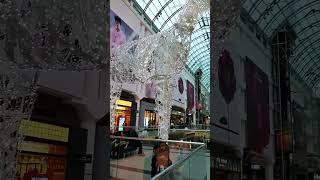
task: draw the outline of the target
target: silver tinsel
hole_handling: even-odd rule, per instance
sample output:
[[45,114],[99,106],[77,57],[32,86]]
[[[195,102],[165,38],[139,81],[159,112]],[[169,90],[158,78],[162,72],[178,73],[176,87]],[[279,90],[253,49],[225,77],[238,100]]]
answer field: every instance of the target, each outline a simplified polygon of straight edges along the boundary
[[170,79],[166,78],[161,78],[159,79],[155,79],[156,85],[156,93],[157,97],[155,102],[156,104],[156,111],[157,111],[160,118],[158,130],[158,134],[159,138],[164,139],[168,139],[170,125],[170,121],[172,104],[172,99],[173,91],[175,87],[175,83],[174,78]]
[[59,1],[52,0],[46,1],[16,0],[2,0],[0,4],[0,64],[5,64],[17,69],[57,70],[70,70],[74,71],[92,69],[100,69],[108,60],[107,48],[108,42],[108,25],[106,20],[108,16],[105,9],[107,1],[89,1],[81,0]]
[[171,82],[175,74],[180,73],[184,68],[188,59],[188,55],[191,43],[191,36],[195,26],[201,14],[206,11],[209,11],[210,1],[208,0],[189,0],[183,7],[177,19],[177,21],[172,27],[167,30],[126,43],[114,49],[111,64],[112,69],[111,74],[112,83],[111,90],[111,119],[110,124],[112,128],[114,125],[114,117],[115,103],[122,89],[120,84],[127,82],[137,81],[144,84],[152,80],[157,84],[157,96],[156,98],[157,112],[160,117],[159,132],[160,137],[167,139],[170,122],[172,91],[173,90]]
[[23,78],[21,74],[12,72],[4,73],[2,72],[0,75],[0,139],[0,159],[1,157],[0,166],[0,180],[12,180],[16,179],[16,162],[17,146],[23,139],[23,135],[19,134],[18,130],[20,123],[22,119],[29,119],[31,114],[36,96],[35,92],[37,88],[31,83],[33,82]]

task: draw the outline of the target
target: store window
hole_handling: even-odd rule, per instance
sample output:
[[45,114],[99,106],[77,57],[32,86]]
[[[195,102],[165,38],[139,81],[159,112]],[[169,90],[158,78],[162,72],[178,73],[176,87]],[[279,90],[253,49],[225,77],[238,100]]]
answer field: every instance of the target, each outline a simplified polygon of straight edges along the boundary
[[17,180],[23,180],[44,179],[64,180],[66,179],[67,165],[68,144],[69,134],[69,128],[64,127],[50,124],[42,123],[30,120],[22,120],[19,130],[19,132],[25,136],[25,140],[18,145],[18,150],[22,152],[17,155]]
[[151,128],[156,128],[158,125],[159,123],[155,112],[156,111],[146,110],[144,114],[144,127]]
[[131,117],[131,113],[132,109],[131,110],[132,104],[132,102],[123,100],[117,100],[116,105],[116,109],[115,120],[118,132],[119,131],[123,131],[126,127],[130,126]]
[[174,125],[179,125],[186,124],[185,113],[180,111],[174,110],[172,110],[171,119],[171,124]]

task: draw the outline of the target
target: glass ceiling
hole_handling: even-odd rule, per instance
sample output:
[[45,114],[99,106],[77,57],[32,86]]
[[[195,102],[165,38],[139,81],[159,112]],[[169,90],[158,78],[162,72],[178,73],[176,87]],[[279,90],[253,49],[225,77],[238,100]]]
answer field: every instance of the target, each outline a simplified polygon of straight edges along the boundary
[[[202,79],[202,83],[209,91],[210,87],[210,43],[210,19],[209,12],[206,12],[200,17],[197,25],[193,33],[192,38],[191,49],[189,54],[187,66],[191,69],[194,74],[198,69],[201,69],[203,73]],[[165,30],[171,27],[176,21],[181,9],[186,2],[186,0],[135,0],[140,6],[160,31]]]
[[266,34],[270,38],[275,30],[284,23],[287,22],[295,32],[297,36],[294,49],[292,51],[293,53],[289,61],[298,74],[304,79],[309,86],[315,90],[319,89],[320,81],[320,52],[318,51],[320,44],[320,0],[245,0],[243,6],[256,23]]

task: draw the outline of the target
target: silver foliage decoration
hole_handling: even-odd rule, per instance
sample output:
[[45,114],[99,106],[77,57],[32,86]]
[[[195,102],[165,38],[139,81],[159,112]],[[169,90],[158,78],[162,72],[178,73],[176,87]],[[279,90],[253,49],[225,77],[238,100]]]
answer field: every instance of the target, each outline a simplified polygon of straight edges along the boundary
[[120,84],[127,82],[137,81],[144,84],[152,80],[157,84],[157,95],[156,99],[157,109],[161,121],[159,127],[160,137],[164,139],[168,139],[168,132],[170,121],[172,94],[172,86],[171,82],[175,74],[180,73],[184,68],[188,59],[191,42],[191,36],[199,17],[202,13],[209,10],[210,0],[188,0],[182,9],[175,24],[167,30],[126,43],[114,49],[111,64],[111,76],[112,82],[111,97],[111,117],[110,126],[114,127],[114,117],[115,103],[117,99],[112,98],[119,98],[122,89]]
[[23,140],[23,135],[19,133],[18,129],[20,125],[21,119],[29,119],[32,111],[34,102],[36,97],[36,88],[32,81],[22,78],[21,74],[12,72],[8,73],[3,73],[3,70],[0,75],[0,141],[0,160],[0,180],[12,180],[16,179],[16,161],[17,147],[19,143]]
[[2,0],[0,4],[0,63],[9,65],[13,68],[20,69],[55,70],[70,70],[75,71],[93,69],[100,69],[108,60],[107,44],[109,39],[106,8],[107,1],[93,1],[77,0],[63,1],[51,0],[47,1],[31,0]]
[[157,97],[155,102],[156,104],[156,111],[157,111],[160,118],[158,132],[158,136],[162,139],[168,139],[170,124],[170,120],[172,104],[172,98],[173,90],[175,87],[175,82],[173,78],[170,79],[166,78],[162,78],[164,79],[159,79],[155,80],[156,84],[156,93]]

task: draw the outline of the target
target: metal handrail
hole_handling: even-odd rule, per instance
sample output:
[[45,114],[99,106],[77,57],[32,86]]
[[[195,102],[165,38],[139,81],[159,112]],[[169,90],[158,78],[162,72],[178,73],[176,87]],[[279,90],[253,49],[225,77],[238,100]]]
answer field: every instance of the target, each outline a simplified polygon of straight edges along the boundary
[[210,130],[208,129],[201,129],[203,130],[199,129],[170,129],[170,131],[182,131],[197,132],[210,132]]
[[190,153],[190,154],[179,160],[174,164],[170,166],[166,169],[158,174],[154,177],[153,176],[152,180],[160,180],[161,178],[162,177],[171,172],[178,166],[182,164],[186,161],[197,152],[201,149],[205,147],[205,145],[202,145],[200,146]]
[[131,140],[147,141],[158,142],[162,142],[177,143],[181,143],[193,145],[198,145],[202,146],[206,145],[204,143],[194,142],[183,141],[171,140],[155,139],[148,138],[144,138],[128,137],[118,136],[110,135],[110,138],[120,139]]

